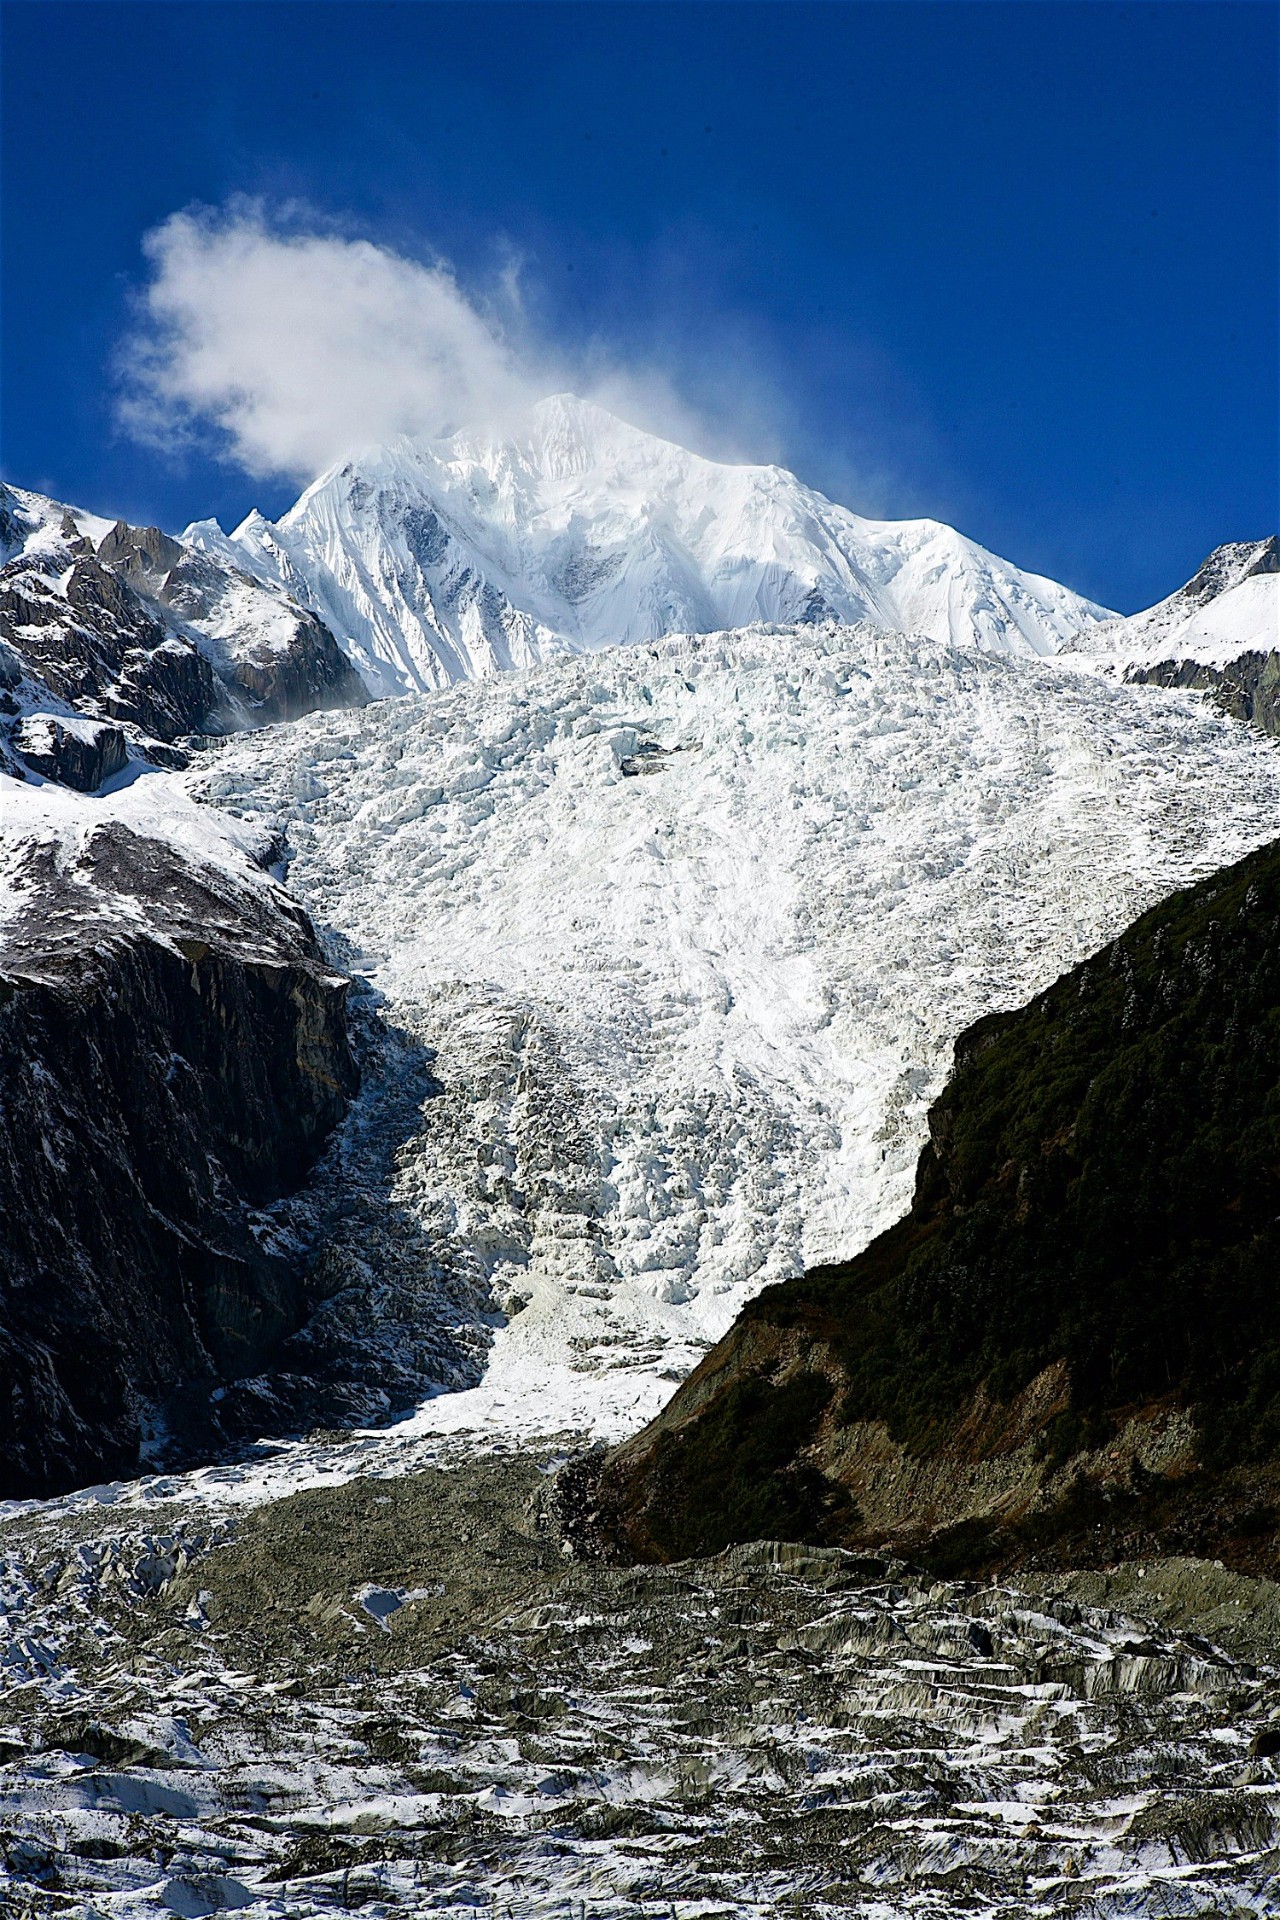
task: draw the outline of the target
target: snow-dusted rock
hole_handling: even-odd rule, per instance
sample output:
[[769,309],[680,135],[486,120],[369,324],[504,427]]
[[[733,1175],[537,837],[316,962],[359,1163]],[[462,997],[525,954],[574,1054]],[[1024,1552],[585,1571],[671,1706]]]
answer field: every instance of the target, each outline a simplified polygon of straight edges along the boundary
[[169,742],[211,723],[223,701],[211,664],[189,638],[167,630],[159,611],[97,557],[96,545],[110,530],[107,524],[38,495],[2,487],[0,501],[0,633],[10,665],[3,711],[10,716],[38,713],[107,722],[126,728],[139,746]]
[[1149,610],[1087,630],[1072,647],[1132,681],[1207,691],[1224,710],[1271,735],[1280,735],[1280,544],[1274,536],[1264,540],[1227,544],[1214,551],[1185,586]]
[[93,792],[127,765],[127,739],[120,728],[74,716],[61,716],[37,713],[24,716],[13,729],[12,742],[25,765],[44,777],[83,792]]
[[142,597],[163,608],[168,624],[187,634],[211,664],[226,693],[233,725],[287,719],[321,708],[360,705],[368,698],[364,685],[321,621],[282,592],[152,528],[134,528],[119,520],[98,547],[98,559],[118,572]]
[[154,529],[111,523],[30,492],[0,486],[0,765],[4,758],[5,716],[45,737],[48,747],[7,762],[12,772],[26,765],[55,780],[68,768],[72,785],[93,786],[124,764],[121,759],[91,780],[71,742],[84,741],[85,724],[109,725],[147,757],[173,762],[172,742],[189,733],[223,732],[332,705],[362,704],[367,695],[360,679],[321,622],[281,593]]

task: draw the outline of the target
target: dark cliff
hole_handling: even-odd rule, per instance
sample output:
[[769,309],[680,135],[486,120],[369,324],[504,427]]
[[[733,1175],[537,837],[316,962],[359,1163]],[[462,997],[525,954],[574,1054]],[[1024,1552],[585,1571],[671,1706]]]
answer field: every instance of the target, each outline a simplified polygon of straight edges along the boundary
[[1274,1569],[1280,1537],[1280,842],[1167,901],[1021,1011],[982,1020],[961,1038],[952,1079],[934,1106],[910,1214],[849,1263],[818,1270],[761,1294],[645,1432],[615,1451],[582,1490],[597,1545],[631,1557],[668,1559],[767,1534],[860,1546],[890,1541],[948,1571],[1065,1561],[1083,1565],[1157,1550],[1208,1553],[1241,1567]]
[[0,1496],[43,1495],[134,1471],[158,1409],[184,1387],[208,1388],[259,1369],[304,1317],[307,1305],[299,1261],[274,1244],[259,1210],[301,1183],[354,1090],[355,1071],[345,1031],[345,982],[328,972],[306,917],[271,883],[191,861],[173,847],[107,823],[89,835],[74,860],[58,845],[31,844],[19,880],[25,904],[0,941]]

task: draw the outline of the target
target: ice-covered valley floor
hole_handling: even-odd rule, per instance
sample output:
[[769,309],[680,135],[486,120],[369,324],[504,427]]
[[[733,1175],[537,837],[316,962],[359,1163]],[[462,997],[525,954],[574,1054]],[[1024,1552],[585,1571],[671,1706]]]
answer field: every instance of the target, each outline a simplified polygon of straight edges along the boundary
[[0,1913],[18,1920],[164,1920],[170,1916],[479,1915],[488,1920],[770,1920],[785,1913],[874,1920],[956,1920],[957,1915],[1125,1920],[1211,1915],[1227,1920],[1280,1911],[1280,1597],[1273,1585],[1188,1561],[988,1585],[931,1580],[893,1562],[763,1543],[664,1569],[566,1563],[547,1509],[547,1457],[509,1451],[411,1475],[370,1473],[240,1514],[156,1498],[146,1514],[104,1496],[0,1520]]
[[[366,1279],[332,1308],[354,1334],[416,1359],[395,1377],[467,1388],[427,1401],[411,1430],[619,1434],[641,1425],[758,1288],[822,1259],[850,1256],[906,1206],[929,1101],[945,1076],[955,1035],[978,1015],[1022,1002],[1168,892],[1271,837],[1280,819],[1280,755],[1194,695],[1114,684],[1080,663],[998,658],[863,628],[744,630],[627,649],[239,737],[206,757],[187,783],[197,795],[285,838],[291,884],[349,967],[367,978],[396,1037],[329,1164],[330,1232],[342,1241],[342,1193],[377,1139],[393,1156],[394,1259],[351,1249]],[[395,1075],[412,1056],[426,1072],[427,1098],[395,1103]]]

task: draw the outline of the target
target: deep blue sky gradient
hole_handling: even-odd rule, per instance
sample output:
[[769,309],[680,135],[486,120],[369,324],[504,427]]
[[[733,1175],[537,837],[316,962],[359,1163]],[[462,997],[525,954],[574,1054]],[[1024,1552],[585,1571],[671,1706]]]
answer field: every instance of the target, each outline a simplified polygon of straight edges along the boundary
[[[174,462],[131,444],[112,422],[112,363],[142,271],[141,236],[175,209],[243,193],[304,200],[346,228],[426,258],[439,251],[476,285],[514,248],[539,328],[572,351],[596,337],[616,356],[662,365],[695,404],[731,423],[744,443],[863,512],[937,514],[1009,557],[1127,611],[1171,591],[1217,542],[1272,532],[1277,520],[1278,351],[1277,10],[1270,4],[785,4],[226,4],[87,4],[10,0],[3,7],[3,219],[0,456],[7,479],[172,529],[211,511],[232,525],[251,504],[277,513],[297,489],[248,479],[207,453]],[[745,366],[753,392],[735,424],[734,382]]]

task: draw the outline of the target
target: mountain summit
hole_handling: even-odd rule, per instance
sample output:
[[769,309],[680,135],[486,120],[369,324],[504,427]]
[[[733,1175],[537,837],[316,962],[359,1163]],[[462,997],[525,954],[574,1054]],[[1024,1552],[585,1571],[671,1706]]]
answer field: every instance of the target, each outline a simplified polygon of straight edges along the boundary
[[185,539],[303,599],[329,624],[376,693],[393,694],[528,666],[556,654],[765,623],[859,621],[992,651],[1047,654],[1109,616],[1105,610],[1045,578],[1021,571],[937,521],[873,521],[834,504],[780,467],[715,463],[625,423],[593,403],[562,394],[539,402],[507,433],[463,430],[442,441],[396,441],[364,452],[323,474],[277,524],[254,511],[229,538],[210,520],[188,528]]

